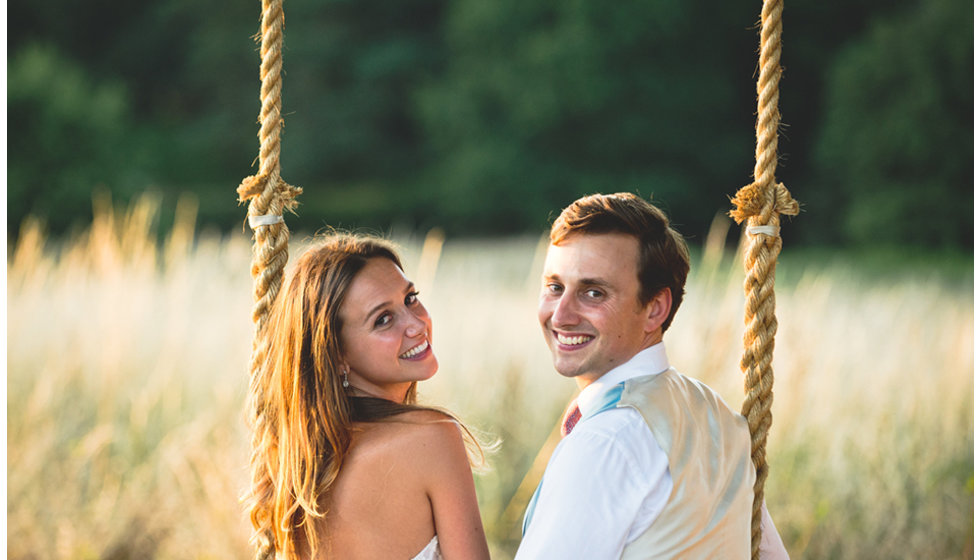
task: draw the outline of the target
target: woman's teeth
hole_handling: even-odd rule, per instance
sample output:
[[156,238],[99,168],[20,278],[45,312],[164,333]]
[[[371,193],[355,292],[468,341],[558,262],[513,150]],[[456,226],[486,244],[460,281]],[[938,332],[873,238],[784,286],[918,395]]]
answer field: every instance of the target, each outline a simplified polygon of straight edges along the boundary
[[400,358],[411,358],[425,351],[429,346],[427,339],[419,345],[411,349],[400,356]]

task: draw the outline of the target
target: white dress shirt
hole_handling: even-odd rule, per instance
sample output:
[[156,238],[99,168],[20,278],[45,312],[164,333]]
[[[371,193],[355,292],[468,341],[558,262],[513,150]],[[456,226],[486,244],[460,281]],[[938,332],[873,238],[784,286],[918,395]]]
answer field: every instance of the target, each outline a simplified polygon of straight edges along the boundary
[[[663,342],[639,352],[627,362],[611,370],[582,390],[576,400],[583,418],[557,446],[546,468],[534,512],[514,560],[579,559],[601,560],[620,558],[625,546],[640,536],[663,510],[673,488],[666,454],[656,441],[640,413],[631,407],[614,408],[590,417],[601,404],[601,396],[620,382],[636,377],[662,373],[670,367]],[[764,510],[761,558],[788,558],[768,513]]]

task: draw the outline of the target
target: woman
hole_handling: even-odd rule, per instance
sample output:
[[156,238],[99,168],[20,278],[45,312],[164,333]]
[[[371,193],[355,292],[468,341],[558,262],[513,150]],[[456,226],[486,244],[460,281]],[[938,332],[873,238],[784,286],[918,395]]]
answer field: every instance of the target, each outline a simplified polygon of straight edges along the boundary
[[250,389],[253,417],[252,486],[248,496],[252,523],[266,553],[285,559],[487,559],[489,555],[477,503],[466,446],[479,450],[471,435],[445,412],[415,405],[417,382],[432,377],[439,366],[432,349],[432,322],[392,247],[380,239],[337,233],[299,257],[276,300],[262,337],[265,356]]

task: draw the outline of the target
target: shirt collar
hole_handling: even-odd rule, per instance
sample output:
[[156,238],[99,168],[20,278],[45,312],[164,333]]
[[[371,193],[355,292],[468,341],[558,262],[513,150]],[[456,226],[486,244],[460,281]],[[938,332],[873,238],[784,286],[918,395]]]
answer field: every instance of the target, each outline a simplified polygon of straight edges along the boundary
[[617,384],[632,378],[662,373],[670,367],[664,343],[660,342],[639,352],[626,362],[612,369],[583,389],[577,398],[577,403],[583,416],[588,415],[597,406],[601,404],[601,396]]

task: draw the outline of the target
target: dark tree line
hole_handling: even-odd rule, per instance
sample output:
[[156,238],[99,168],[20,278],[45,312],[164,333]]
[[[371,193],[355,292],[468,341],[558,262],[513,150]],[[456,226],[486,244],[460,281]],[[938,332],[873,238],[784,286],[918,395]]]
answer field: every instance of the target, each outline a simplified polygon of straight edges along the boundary
[[[745,0],[595,3],[583,1],[381,0],[286,1],[283,177],[306,189],[292,227],[443,227],[452,233],[486,234],[543,230],[554,211],[583,193],[629,189],[662,203],[684,232],[698,239],[716,213],[728,209],[728,197],[752,178],[758,3]],[[8,6],[8,232],[14,235],[26,214],[42,215],[51,230],[61,233],[86,216],[94,189],[108,189],[120,203],[142,190],[155,189],[172,201],[182,191],[198,195],[202,222],[224,229],[240,227],[245,210],[236,205],[234,191],[257,155],[258,71],[257,32],[260,3],[213,3],[167,0],[152,3],[103,0],[94,3],[12,0]],[[861,0],[849,3],[823,2],[788,3],[784,17],[781,166],[777,176],[803,204],[804,213],[784,227],[784,236],[801,243],[900,244],[972,248],[972,5],[965,0]]]

